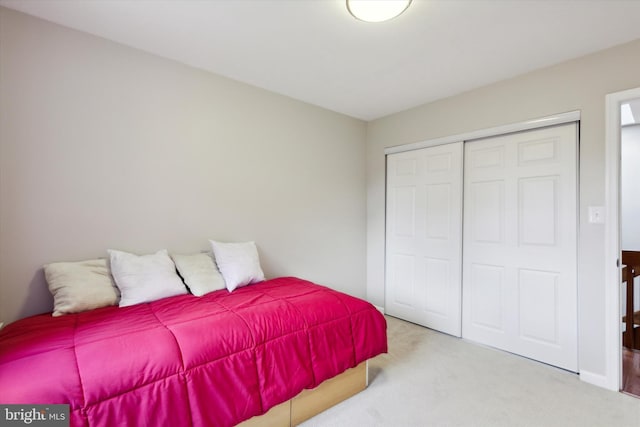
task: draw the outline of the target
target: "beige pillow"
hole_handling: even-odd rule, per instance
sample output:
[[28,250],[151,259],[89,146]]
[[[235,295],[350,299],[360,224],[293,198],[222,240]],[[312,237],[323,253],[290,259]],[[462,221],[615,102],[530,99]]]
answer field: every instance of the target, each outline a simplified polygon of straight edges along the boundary
[[117,304],[119,299],[119,293],[111,276],[107,259],[95,259],[77,262],[57,262],[44,265],[44,271],[49,290],[54,298],[54,307],[53,316],[80,312]]
[[225,282],[215,263],[212,253],[200,253],[187,255],[175,254],[170,254],[180,274],[193,295],[198,296],[202,296],[208,293],[218,290],[225,289]]

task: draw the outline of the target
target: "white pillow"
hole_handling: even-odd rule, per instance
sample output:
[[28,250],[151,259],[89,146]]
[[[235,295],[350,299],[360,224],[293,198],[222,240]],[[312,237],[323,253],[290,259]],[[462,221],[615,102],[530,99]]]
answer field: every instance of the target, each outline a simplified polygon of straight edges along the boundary
[[176,272],[175,266],[165,249],[154,254],[141,256],[117,250],[108,250],[111,263],[111,271],[117,286],[121,292],[120,307],[130,306],[136,304],[152,301],[176,295],[186,294],[187,290]]
[[223,289],[225,288],[225,282],[221,274],[216,265],[212,253],[200,253],[187,255],[170,254],[180,274],[193,295],[198,296],[202,296],[210,292]]
[[210,240],[217,265],[224,279],[227,288],[230,292],[239,287],[265,280],[264,274],[261,268],[258,254],[256,246],[254,242],[237,243],[223,243]]
[[117,304],[119,297],[119,293],[109,271],[107,259],[94,259],[77,262],[57,262],[48,264],[44,266],[45,277],[50,291],[54,299],[54,305],[53,316],[80,312]]

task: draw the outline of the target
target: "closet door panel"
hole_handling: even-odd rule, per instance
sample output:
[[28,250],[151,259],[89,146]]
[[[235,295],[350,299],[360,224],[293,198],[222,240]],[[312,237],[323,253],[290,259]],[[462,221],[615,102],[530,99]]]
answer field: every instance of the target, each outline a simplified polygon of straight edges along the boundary
[[461,307],[462,175],[462,158],[463,146],[461,142],[390,155],[387,158],[387,183],[386,282],[385,310],[387,314],[397,317],[457,336],[461,335]]
[[469,142],[465,144],[463,300],[463,337],[577,372],[577,125],[568,124]]

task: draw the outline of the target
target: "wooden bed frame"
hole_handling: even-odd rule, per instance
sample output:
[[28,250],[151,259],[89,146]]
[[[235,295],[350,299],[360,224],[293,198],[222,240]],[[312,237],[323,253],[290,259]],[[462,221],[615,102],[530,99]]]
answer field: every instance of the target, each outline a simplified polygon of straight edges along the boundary
[[294,398],[272,408],[265,414],[254,417],[239,424],[238,427],[287,427],[296,426],[329,408],[364,390],[368,384],[368,362],[365,361],[335,377],[327,380],[314,389],[304,390]]

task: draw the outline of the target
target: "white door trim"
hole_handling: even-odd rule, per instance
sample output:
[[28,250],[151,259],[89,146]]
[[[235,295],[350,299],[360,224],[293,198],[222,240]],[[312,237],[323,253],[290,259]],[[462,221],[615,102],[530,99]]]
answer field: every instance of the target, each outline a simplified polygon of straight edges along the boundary
[[474,131],[450,136],[407,144],[389,147],[384,150],[385,155],[413,150],[444,144],[462,141],[468,141],[488,137],[492,137],[500,135],[534,129],[549,126],[579,121],[580,119],[580,111],[571,111],[541,118],[484,129]]
[[621,275],[618,261],[620,254],[620,230],[619,226],[620,190],[620,107],[623,102],[633,99],[640,98],[640,88],[636,88],[606,95],[606,122],[605,163],[605,256],[604,260],[605,274],[605,316],[606,328],[605,332],[606,360],[604,384],[599,385],[614,391],[619,391],[621,382],[621,334],[620,291]]

